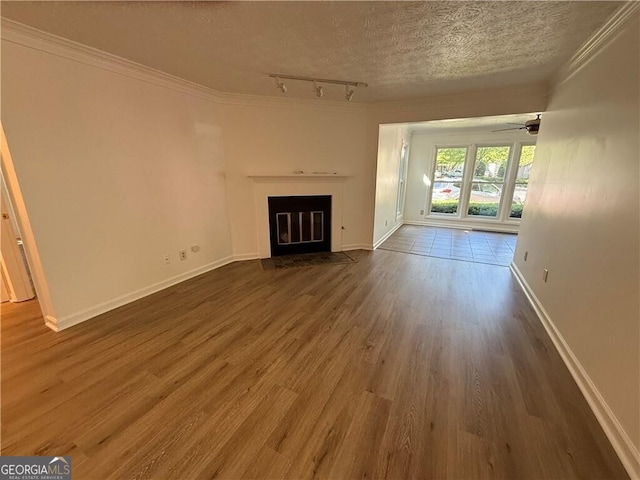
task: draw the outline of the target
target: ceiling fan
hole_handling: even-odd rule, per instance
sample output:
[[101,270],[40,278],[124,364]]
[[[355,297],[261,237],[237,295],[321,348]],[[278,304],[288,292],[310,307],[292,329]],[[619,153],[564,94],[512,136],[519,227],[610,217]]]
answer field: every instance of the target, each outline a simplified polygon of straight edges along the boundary
[[513,130],[526,130],[529,134],[533,135],[537,135],[538,133],[541,120],[541,115],[537,113],[537,118],[527,121],[523,124],[518,124],[512,123],[512,125],[518,125],[518,127],[496,130],[492,132],[497,132]]

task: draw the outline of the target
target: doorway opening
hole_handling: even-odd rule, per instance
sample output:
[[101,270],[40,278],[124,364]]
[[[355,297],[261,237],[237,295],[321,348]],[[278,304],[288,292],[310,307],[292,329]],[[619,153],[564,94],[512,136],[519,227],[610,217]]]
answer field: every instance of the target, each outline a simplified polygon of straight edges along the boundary
[[538,111],[522,114],[380,125],[379,131],[375,215],[374,220],[374,248],[378,247],[398,229],[405,224],[511,233],[517,233],[522,215],[526,208],[527,185],[535,160],[536,130],[527,128],[533,118],[538,122]]
[[35,289],[33,285],[33,281],[26,257],[21,233],[15,216],[15,212],[8,196],[4,176],[0,174],[0,187],[1,191],[0,200],[0,243],[1,303],[9,302],[18,303],[35,298]]

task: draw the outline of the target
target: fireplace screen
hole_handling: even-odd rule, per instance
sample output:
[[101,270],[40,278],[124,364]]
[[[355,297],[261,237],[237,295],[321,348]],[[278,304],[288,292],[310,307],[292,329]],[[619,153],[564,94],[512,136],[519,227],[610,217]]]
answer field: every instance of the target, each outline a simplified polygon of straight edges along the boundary
[[299,243],[321,242],[324,240],[323,235],[324,212],[320,211],[313,211],[309,212],[281,213],[276,214],[277,222],[277,239],[279,245]]
[[307,253],[331,250],[331,196],[294,196],[290,197],[268,197],[269,211],[269,220],[271,251],[273,256],[297,253]]

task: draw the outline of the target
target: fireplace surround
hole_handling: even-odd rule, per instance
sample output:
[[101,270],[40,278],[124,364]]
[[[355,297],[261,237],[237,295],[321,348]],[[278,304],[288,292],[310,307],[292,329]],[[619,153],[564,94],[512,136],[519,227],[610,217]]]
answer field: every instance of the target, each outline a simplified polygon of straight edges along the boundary
[[268,201],[269,197],[288,196],[331,196],[331,218],[330,251],[335,252],[342,251],[343,186],[348,177],[344,175],[334,174],[253,174],[247,176],[254,182],[255,215],[258,240],[258,258],[271,258]]

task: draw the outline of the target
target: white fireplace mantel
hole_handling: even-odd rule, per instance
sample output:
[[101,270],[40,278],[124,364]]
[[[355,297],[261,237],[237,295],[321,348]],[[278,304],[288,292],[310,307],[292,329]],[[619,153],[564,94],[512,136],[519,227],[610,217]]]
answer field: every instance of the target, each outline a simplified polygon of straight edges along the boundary
[[331,250],[335,252],[342,250],[343,203],[343,184],[350,176],[338,174],[295,174],[252,174],[246,176],[253,179],[257,226],[258,243],[260,258],[271,258],[269,227],[269,217],[268,198],[274,196],[294,196],[327,195],[332,197],[331,208],[332,225],[331,230]]
[[311,173],[306,173],[296,174],[293,173],[289,174],[252,174],[246,175],[255,182],[265,183],[282,182],[343,182],[350,177],[342,174],[322,173],[315,174]]

